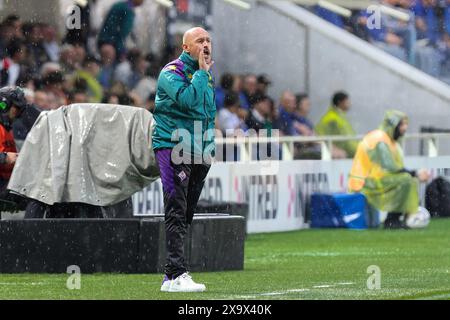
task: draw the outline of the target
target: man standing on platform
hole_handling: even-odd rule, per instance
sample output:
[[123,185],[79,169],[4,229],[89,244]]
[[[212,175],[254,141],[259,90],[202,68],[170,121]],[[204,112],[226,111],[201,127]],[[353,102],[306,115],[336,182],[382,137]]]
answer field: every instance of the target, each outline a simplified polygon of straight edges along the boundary
[[163,292],[201,292],[206,290],[205,285],[194,282],[189,274],[185,259],[184,250],[185,238],[188,226],[192,223],[194,212],[208,172],[210,167],[210,161],[214,151],[214,134],[216,109],[214,94],[214,82],[209,70],[213,64],[211,40],[208,32],[201,28],[197,27],[186,31],[183,37],[183,51],[179,58],[166,65],[159,75],[156,95],[154,115],[154,126],[152,142],[160,172],[164,195],[164,205],[167,255],[165,269],[165,274],[161,288]]

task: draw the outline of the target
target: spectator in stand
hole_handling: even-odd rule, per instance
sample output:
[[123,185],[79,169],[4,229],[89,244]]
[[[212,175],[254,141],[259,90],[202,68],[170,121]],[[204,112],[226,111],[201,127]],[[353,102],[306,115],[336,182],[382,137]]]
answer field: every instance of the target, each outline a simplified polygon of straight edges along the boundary
[[250,106],[247,100],[247,98],[244,92],[243,91],[243,81],[241,75],[236,74],[233,78],[233,83],[232,90],[237,93],[239,94],[240,101],[240,105],[242,109],[249,110]]
[[44,64],[43,64],[40,70],[39,74],[40,78],[41,78],[45,77],[48,73],[56,71],[62,71],[62,70],[61,66],[57,63],[53,62],[48,62]]
[[450,0],[439,2],[440,8],[440,15],[439,28],[441,36],[440,40],[438,43],[438,51],[440,52],[442,60],[441,73],[441,79],[450,84]]
[[103,97],[102,103],[113,104],[119,104],[119,98],[116,94],[108,93]]
[[447,2],[445,6],[444,13],[444,28],[447,34],[450,34],[450,0],[447,0]]
[[78,69],[82,68],[84,62],[87,56],[87,52],[85,47],[83,45],[79,44],[75,44],[74,46],[73,44],[74,53],[75,65],[76,69]]
[[48,110],[50,109],[49,105],[48,96],[46,92],[41,90],[36,90],[34,93],[33,103],[40,107],[43,110]]
[[116,53],[115,49],[112,45],[108,44],[103,44],[100,48],[100,56],[101,66],[100,71],[98,77],[99,83],[102,85],[103,89],[107,90],[111,87],[113,80],[115,70],[116,66]]
[[380,13],[381,21],[379,27],[371,26],[370,29],[367,21],[369,14],[366,10],[362,10],[361,15],[358,20],[366,25],[369,41],[376,46],[403,61],[407,61],[407,52],[405,49],[405,40],[402,36],[403,32],[396,33],[394,28],[391,27],[394,19],[386,15],[387,14]]
[[[247,134],[251,137],[259,136],[262,137],[269,137],[273,136],[272,129],[273,128],[271,103],[270,98],[259,93],[254,94],[252,100],[252,105],[250,109],[249,114],[246,119],[245,123],[248,129]],[[251,152],[251,160],[264,160],[271,156],[271,150],[275,150],[270,143],[258,143],[253,145]]]
[[[323,136],[354,136],[356,134],[351,124],[346,115],[351,108],[351,104],[349,96],[347,93],[340,91],[334,94],[332,100],[332,104],[316,126],[315,130],[318,135]],[[333,158],[349,158],[354,156],[358,143],[357,141],[346,141],[344,142],[337,142],[333,144],[332,154]]]
[[59,71],[54,71],[47,74],[42,80],[42,90],[47,93],[48,101],[48,105],[49,109],[56,109],[63,105],[67,105],[67,98],[65,94],[63,89],[64,79],[64,75]]
[[344,18],[340,15],[334,12],[322,7],[316,4],[313,8],[314,13],[323,19],[331,23],[340,28],[344,28]]
[[76,71],[74,75],[74,82],[78,79],[82,79],[86,82],[89,99],[89,101],[94,103],[98,103],[102,101],[103,91],[102,87],[98,81],[97,77],[100,71],[99,61],[93,57],[89,56],[85,60],[83,64],[83,69]]
[[242,113],[240,113],[239,97],[238,94],[230,90],[225,96],[224,103],[224,107],[218,113],[218,119],[217,123],[219,128],[226,137],[238,129],[245,130],[246,128],[244,119]]
[[147,69],[150,65],[142,54],[137,57],[137,59],[130,61],[131,63],[131,73],[125,84],[130,89],[134,89],[141,80],[145,78]]
[[114,82],[109,91],[103,98],[102,103],[106,103],[126,105],[132,105],[137,106],[143,104],[139,97],[131,92],[128,92],[127,88],[123,83],[119,82]]
[[271,110],[270,99],[266,96],[262,95],[256,92],[252,100],[253,104],[252,105],[248,116],[245,122],[248,129],[254,129],[257,133],[262,129],[268,129],[272,128],[271,117]]
[[380,4],[408,13],[413,19],[405,21],[382,12],[380,14],[381,19],[379,27],[368,23],[369,17],[374,18],[373,13],[366,10],[353,10],[349,21],[330,11],[315,5],[312,9],[317,15],[339,27],[344,28],[361,38],[369,42],[392,55],[415,66],[425,72],[446,82],[450,83],[450,11],[449,0],[379,0]]
[[146,69],[145,76],[136,84],[131,93],[137,95],[135,96],[140,98],[138,99],[146,105],[149,100],[149,93],[156,92],[157,86],[157,80],[155,77],[154,68],[151,64],[155,62],[147,57],[146,60],[149,65]]
[[391,28],[393,28],[394,32],[400,36],[401,36],[404,41],[404,45],[403,46],[406,52],[408,62],[413,65],[416,65],[417,37],[417,32],[415,24],[413,18],[412,20],[413,14],[411,7],[413,0],[382,0],[383,4],[392,6],[399,10],[401,10],[408,14],[412,18],[408,22],[396,19],[391,17],[389,22],[391,23]]
[[[230,90],[225,94],[224,105],[217,114],[216,128],[222,132],[223,137],[229,137],[240,136],[247,128],[245,124],[245,115],[240,112],[239,97],[238,93]],[[226,144],[221,148],[217,148],[218,152],[217,157],[224,161],[237,161],[240,153],[236,144]]]
[[441,72],[441,79],[449,84],[450,84],[450,31],[449,33],[445,33],[443,36],[443,46],[442,50],[443,54],[443,62]]
[[133,67],[141,57],[142,55],[142,51],[137,48],[133,48],[128,51],[126,59],[117,65],[114,75],[114,80],[120,82],[126,86],[129,82],[132,76],[133,72]]
[[52,26],[48,24],[42,24],[43,46],[48,57],[49,57],[50,61],[57,62],[58,62],[60,53],[60,46],[58,42],[56,29]]
[[22,31],[23,24],[19,16],[17,15],[11,14],[4,19],[3,23],[12,27],[12,33],[11,38],[24,39],[23,30]]
[[269,129],[280,129],[280,123],[279,112],[279,108],[276,107],[275,102],[272,98],[268,97],[269,107],[270,105],[270,111],[268,119],[270,123],[269,127],[271,128]]
[[355,10],[351,10],[352,14],[350,18],[350,29],[349,31],[358,37],[364,40],[369,42],[369,30],[367,27],[367,15],[361,10],[353,9]]
[[294,125],[294,121],[296,121],[296,97],[292,92],[288,91],[284,91],[281,96],[280,100],[279,113],[279,124],[282,135],[292,136],[299,135]]
[[6,50],[7,56],[0,61],[0,87],[7,86],[15,86],[17,81],[22,74],[26,72],[23,64],[26,58],[26,48],[22,40],[18,39],[14,39],[9,42]]
[[443,30],[442,47],[441,51],[443,52],[443,62],[441,74],[443,76],[443,80],[449,84],[450,84],[450,0],[447,0],[446,5],[444,9],[442,22]]
[[271,82],[268,76],[264,74],[262,74],[258,76],[257,81],[257,91],[262,94],[264,95],[268,95],[268,89],[271,84]]
[[417,46],[416,66],[425,72],[433,76],[438,77],[440,74],[440,66],[443,61],[443,57],[436,48],[442,40],[442,36],[439,29],[437,13],[437,0],[416,0],[413,4],[411,9],[412,9],[416,17],[417,39],[418,39]]
[[[294,127],[299,135],[306,136],[314,136],[314,125],[308,117],[310,112],[311,106],[310,100],[307,94],[301,93],[296,95],[296,101],[297,107],[295,112],[296,118],[294,122]],[[321,159],[321,149],[319,143],[294,143],[294,159]]]
[[416,17],[417,37],[419,39],[427,39],[431,43],[435,43],[439,40],[438,19],[436,11],[437,9],[437,0],[415,0],[412,4],[411,8],[414,12]]
[[0,59],[3,59],[6,55],[7,46],[14,37],[14,27],[4,22],[3,21],[0,25]]
[[25,23],[23,26],[23,30],[25,38],[25,44],[27,48],[28,59],[27,64],[30,67],[29,72],[32,72],[33,74],[37,74],[42,65],[46,62],[50,61],[46,51],[43,45],[43,37],[41,25],[40,23]]
[[159,70],[158,59],[155,55],[151,53],[143,56],[146,64],[142,66],[146,68],[143,71],[143,77],[137,82],[132,90],[132,94],[136,95],[143,105],[145,105],[149,97],[149,93],[156,92],[157,84],[157,79]]
[[249,74],[244,77],[243,90],[243,92],[246,98],[246,102],[245,105],[249,105],[250,107],[253,103],[253,100],[257,93],[258,89],[257,77],[253,74]]
[[[26,72],[21,72],[20,76],[19,77],[16,82],[16,86],[18,86],[24,89],[25,90],[25,89],[33,91],[36,89],[36,85],[37,79],[32,77],[32,75]],[[31,94],[33,94],[28,92],[30,91],[26,91],[26,96],[28,99],[27,93]]]
[[310,100],[307,94],[301,93],[296,95],[296,105],[294,126],[296,130],[299,135],[308,136],[314,136],[314,126],[312,122],[308,118],[310,112],[311,106]]
[[21,86],[21,89],[23,92],[28,104],[33,104],[34,102],[34,90],[32,90],[28,88],[22,88]]
[[74,46],[73,46],[69,44],[66,44],[61,47],[59,61],[60,65],[62,69],[63,73],[71,75],[78,67],[77,63],[77,59],[75,57],[75,51]]
[[225,73],[221,76],[220,83],[220,87],[215,88],[215,97],[216,107],[218,111],[224,107],[224,101],[227,93],[233,90],[234,76],[230,73]]
[[135,10],[133,9],[143,4],[143,0],[129,0],[119,2],[113,5],[106,17],[98,37],[98,45],[100,48],[103,43],[108,43],[114,46],[119,58],[126,53],[125,43],[126,39],[132,31],[135,18]]
[[450,35],[450,0],[447,0],[447,2],[444,11],[444,21],[443,21],[445,33],[448,35]]
[[85,91],[76,90],[71,92],[70,92],[68,96],[68,104],[83,103],[87,103],[89,102],[89,98],[86,93]]
[[19,39],[23,40],[22,23],[19,16],[15,15],[9,15],[4,19],[0,25],[0,60],[6,56],[6,51],[7,47],[11,40],[15,39]]

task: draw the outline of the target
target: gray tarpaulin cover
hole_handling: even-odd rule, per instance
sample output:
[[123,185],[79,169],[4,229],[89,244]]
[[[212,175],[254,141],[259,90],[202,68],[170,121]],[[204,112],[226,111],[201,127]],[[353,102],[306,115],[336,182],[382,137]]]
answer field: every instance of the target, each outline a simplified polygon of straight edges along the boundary
[[152,114],[143,108],[104,104],[71,104],[52,111],[42,112],[26,139],[20,153],[7,189],[48,204],[59,202],[79,202],[103,206],[115,204],[129,197],[158,178],[159,174],[151,146],[151,130]]

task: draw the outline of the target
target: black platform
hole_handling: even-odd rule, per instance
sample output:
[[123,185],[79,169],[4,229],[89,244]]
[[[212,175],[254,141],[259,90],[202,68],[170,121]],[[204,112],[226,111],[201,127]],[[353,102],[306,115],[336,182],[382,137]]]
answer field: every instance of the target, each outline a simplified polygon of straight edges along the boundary
[[[4,220],[0,221],[0,273],[66,273],[68,265],[78,265],[83,273],[106,272],[129,273],[151,273],[162,272],[165,258],[165,237],[163,216],[156,216],[151,218],[135,219],[80,219]],[[244,258],[245,220],[242,216],[216,214],[201,214],[195,216],[187,238],[185,251],[190,270],[194,272],[205,271],[242,270]]]

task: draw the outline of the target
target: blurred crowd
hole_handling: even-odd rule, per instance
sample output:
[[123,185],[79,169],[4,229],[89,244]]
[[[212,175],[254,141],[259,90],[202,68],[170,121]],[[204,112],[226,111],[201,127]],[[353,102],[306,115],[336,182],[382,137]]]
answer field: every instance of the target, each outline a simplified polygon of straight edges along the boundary
[[[0,87],[17,85],[24,89],[27,100],[45,110],[55,109],[63,105],[74,103],[110,103],[143,107],[151,111],[154,107],[157,78],[159,71],[168,62],[177,57],[177,51],[161,54],[162,58],[135,48],[127,48],[126,41],[134,27],[134,9],[142,4],[144,0],[129,0],[116,2],[103,19],[102,27],[95,33],[89,28],[88,5],[81,10],[82,29],[69,29],[60,37],[54,26],[43,22],[28,22],[15,15],[7,16],[0,24]],[[216,82],[217,128],[226,136],[241,134],[246,135],[252,128],[256,133],[265,128],[270,136],[273,129],[277,129],[280,135],[290,136],[339,135],[355,135],[354,130],[345,116],[351,105],[349,95],[341,91],[330,96],[330,107],[316,125],[309,119],[310,101],[307,93],[284,91],[278,99],[269,96],[268,91],[271,81],[267,74],[248,74],[244,75],[225,73]],[[320,146],[312,143],[295,143],[295,158],[320,158]],[[352,157],[356,148],[356,143],[335,143],[332,152],[333,157],[338,158]],[[14,136],[16,140],[24,140],[27,133],[18,123],[14,127]]]
[[[335,92],[330,99],[330,107],[315,126],[309,117],[311,107],[311,103],[307,93],[302,92],[296,93],[287,90],[282,93],[278,100],[275,100],[267,94],[271,81],[266,74],[248,74],[244,75],[225,73],[216,88],[216,97],[217,115],[216,128],[221,131],[224,137],[229,137],[256,134],[267,137],[274,136],[273,129],[277,129],[277,135],[282,136],[329,136],[333,135],[352,136],[357,135],[345,114],[351,109],[350,95],[342,91]],[[320,145],[314,143],[294,143],[294,159],[318,159],[321,155]],[[331,150],[333,158],[345,158],[352,157],[355,153],[357,145],[356,141],[336,142]]]
[[138,106],[152,110],[155,96],[156,79],[160,64],[153,55],[135,48],[125,50],[125,40],[133,29],[134,19],[134,8],[141,5],[144,0],[132,0],[115,3],[105,18],[100,33],[95,35],[96,45],[94,49],[88,45],[89,29],[88,20],[82,11],[82,28],[66,30],[66,34],[59,36],[55,26],[42,22],[24,22],[18,15],[8,15],[0,24],[0,87],[17,85],[25,89],[27,100],[46,110],[54,109],[66,104],[90,102],[97,103],[111,103]]
[[400,59],[413,65],[425,72],[450,84],[450,0],[378,0],[379,4],[400,10],[409,15],[409,21],[404,21],[382,12],[380,16],[380,24],[376,27],[372,18],[373,13],[366,10],[353,10],[350,18],[346,18],[331,11],[317,5],[309,8],[317,15],[339,27],[347,30],[352,33]]

